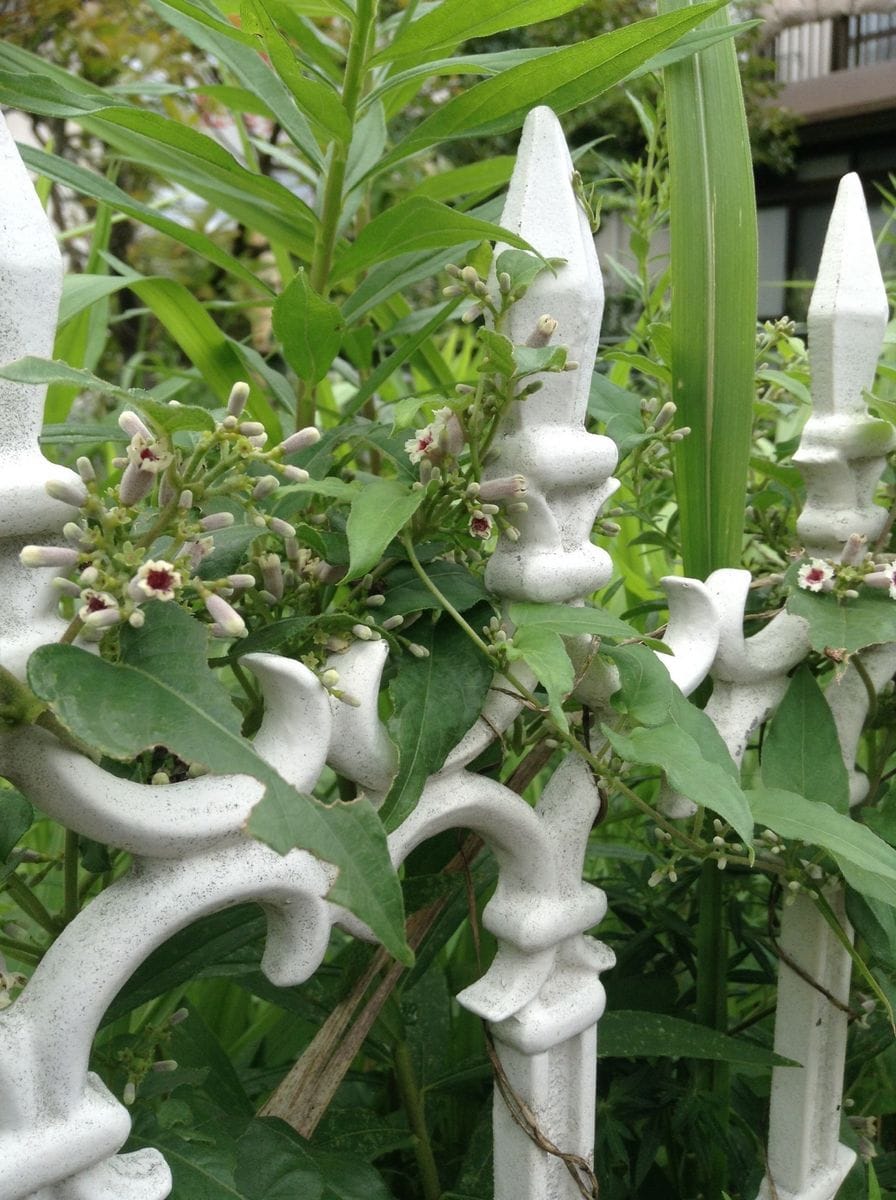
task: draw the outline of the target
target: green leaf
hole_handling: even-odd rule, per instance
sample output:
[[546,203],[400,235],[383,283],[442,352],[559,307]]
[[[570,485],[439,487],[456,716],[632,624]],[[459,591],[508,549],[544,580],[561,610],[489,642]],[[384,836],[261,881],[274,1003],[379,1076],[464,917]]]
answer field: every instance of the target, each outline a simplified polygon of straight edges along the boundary
[[152,398],[142,389],[125,389],[101,379],[86,369],[70,367],[65,363],[31,356],[27,356],[0,368],[0,377],[19,382],[44,385],[53,384],[66,384],[76,386],[80,389],[89,389],[134,403]]
[[641,645],[601,646],[601,654],[609,657],[618,669],[621,683],[621,691],[614,696],[614,705],[618,702],[626,713],[642,724],[650,726],[662,724],[668,719],[673,702],[673,685],[667,670],[652,651]]
[[846,813],[849,807],[849,783],[833,716],[823,694],[810,669],[804,664],[795,673],[766,731],[762,746],[761,772],[764,787],[794,792],[809,800],[823,800],[839,812]]
[[589,40],[557,50],[511,68],[453,97],[417,126],[380,165],[380,170],[439,142],[463,137],[488,135],[508,131],[521,125],[528,111],[536,104],[548,105],[559,115],[600,95],[719,8],[718,0],[693,6],[685,12],[644,20]]
[[478,718],[494,675],[493,665],[460,627],[450,620],[443,619],[437,623],[422,622],[413,628],[414,641],[430,651],[427,658],[404,655],[389,688],[395,710],[389,724],[390,734],[399,751],[399,771],[382,808],[381,816],[391,830],[397,827],[416,805],[428,777],[441,768],[447,756]]
[[763,788],[748,792],[747,796],[756,822],[770,828],[784,838],[797,839],[807,844],[821,847],[832,855],[850,886],[862,894],[896,907],[896,851],[865,826],[819,801],[811,801],[794,793],[778,789]]
[[477,369],[481,374],[499,374],[507,379],[511,378],[515,370],[514,347],[510,339],[505,335],[482,326],[477,335],[479,341],[486,351]]
[[[246,568],[247,553],[254,542],[267,531],[255,525],[235,524],[217,531],[213,535],[213,548],[200,562],[196,572],[201,579],[212,580],[218,579]],[[246,652],[243,646],[246,639],[240,639],[240,653]]]
[[334,139],[344,145],[351,139],[352,124],[338,94],[328,85],[306,75],[289,44],[279,31],[259,0],[244,0],[241,9],[243,27],[246,32],[257,36],[262,43],[275,70],[294,98],[299,108],[328,139]]
[[4,788],[0,792],[0,863],[5,862],[20,839],[30,827],[34,819],[34,811],[31,805],[17,790]]
[[604,637],[623,638],[637,638],[641,636],[635,628],[604,610],[588,606],[577,607],[558,604],[539,604],[527,602],[512,602],[509,607],[509,617],[515,626],[540,627],[565,636],[588,634]]
[[21,108],[40,115],[59,118],[74,117],[109,106],[110,101],[104,94],[86,93],[80,90],[69,90],[56,78],[20,71],[0,70],[0,103],[15,108]]
[[414,490],[396,480],[378,480],[364,486],[352,503],[346,527],[350,555],[349,570],[343,582],[349,582],[361,577],[379,563],[387,546],[410,519],[422,503],[425,493],[423,489]]
[[516,160],[513,155],[500,155],[482,161],[440,172],[424,178],[414,189],[413,194],[444,202],[458,198],[479,194],[490,194],[506,186],[512,173]]
[[423,53],[432,59],[436,54],[452,49],[460,43],[510,29],[520,28],[562,15],[580,6],[582,0],[479,0],[473,8],[467,0],[443,0],[404,28],[397,38],[374,57],[373,62],[393,62],[415,57]]
[[127,286],[128,282],[126,277],[83,273],[81,274],[66,274],[63,281],[63,290],[60,304],[58,327],[62,328],[77,315],[100,301],[105,297]]
[[492,223],[458,211],[425,197],[411,196],[383,212],[362,229],[355,240],[337,259],[334,265],[331,282],[338,282],[397,255],[452,246],[472,241],[489,241],[504,242],[525,250],[533,250],[528,242]]
[[626,736],[603,725],[603,731],[616,753],[630,763],[658,767],[664,771],[672,788],[698,805],[709,809],[728,822],[748,846],[752,841],[753,820],[746,797],[735,780],[720,765],[705,758],[696,740],[677,724],[668,724],[654,727],[636,729]]
[[251,1122],[237,1143],[237,1161],[234,1179],[237,1188],[245,1200],[295,1200],[300,1197],[304,1200],[316,1200],[323,1195],[323,1182],[320,1171],[304,1140],[285,1122],[274,1119],[259,1119]]
[[206,235],[160,214],[154,209],[131,198],[121,189],[102,176],[61,158],[24,144],[19,150],[26,165],[38,173],[79,193],[108,204],[112,209],[165,234],[248,285],[253,296],[261,290],[270,293],[271,289],[252,271]]
[[214,419],[207,410],[197,406],[165,403],[148,399],[138,401],[141,412],[155,429],[170,434],[180,431],[212,431],[215,427]]
[[[385,602],[377,612],[380,619],[441,607],[440,601],[425,587],[411,566],[400,565],[390,572],[386,578]],[[461,565],[437,559],[425,567],[425,572],[448,602],[458,611],[463,612],[486,599],[487,594],[480,578]]]
[[336,304],[323,298],[311,287],[304,269],[300,268],[295,277],[278,298],[273,307],[273,326],[275,334],[281,343],[284,356],[299,378],[312,386],[320,382],[326,375],[339,349],[345,327],[341,311]]
[[547,626],[534,624],[517,628],[511,644],[534,673],[547,693],[550,712],[561,728],[567,731],[568,723],[561,704],[571,692],[575,681],[574,670],[561,635]]
[[248,774],[265,784],[265,794],[253,811],[247,830],[282,854],[298,845],[339,868],[339,877],[328,895],[362,917],[393,954],[407,961],[400,888],[389,862],[383,827],[367,800],[326,807],[289,786],[240,734],[241,719],[227,691],[206,664],[206,629],[175,605],[152,601],[144,607],[146,622],[139,631],[123,625],[120,635],[121,661],[113,664],[73,645],[60,644],[38,647],[28,662],[28,680],[33,691],[48,704],[63,726],[79,740],[113,759],[129,760],[150,747],[164,745],[190,763],[200,763],[220,774]]
[[[676,476],[685,572],[702,579],[716,569],[741,565],[745,493],[752,436],[757,290],[757,227],[752,164],[737,56],[732,39],[714,44],[664,70],[671,185],[672,356],[672,397],[678,406],[680,423],[691,428],[691,435],[675,446]],[[660,11],[671,18],[696,11],[688,0],[659,0]],[[724,10],[708,18],[707,30],[726,29],[728,22]]]
[[550,264],[539,258],[524,251],[508,249],[498,255],[495,264],[496,275],[505,273],[511,278],[510,295],[520,295],[546,270],[552,269]]
[[807,620],[809,628],[809,637],[813,649],[820,652],[830,649],[841,650],[851,653],[867,646],[896,641],[896,604],[885,592],[866,588],[858,598],[839,600],[832,594],[817,594],[795,587],[787,599],[787,612]]
[[595,372],[592,376],[588,404],[588,414],[603,423],[605,434],[615,442],[621,459],[638,445],[648,440],[651,435],[645,434],[645,424],[640,410],[641,397],[614,384],[605,376]]
[[642,1058],[673,1057],[726,1062],[733,1065],[770,1067],[799,1065],[759,1045],[686,1020],[659,1013],[622,1010],[606,1012],[600,1022],[598,1036],[598,1057]]
[[259,54],[232,37],[229,32],[209,28],[204,22],[209,12],[202,4],[192,4],[187,0],[177,0],[176,6],[164,0],[148,0],[155,11],[169,24],[177,29],[220,64],[227,66],[242,86],[263,101],[294,143],[315,167],[323,170],[323,159],[307,119],[299,110],[288,90]]

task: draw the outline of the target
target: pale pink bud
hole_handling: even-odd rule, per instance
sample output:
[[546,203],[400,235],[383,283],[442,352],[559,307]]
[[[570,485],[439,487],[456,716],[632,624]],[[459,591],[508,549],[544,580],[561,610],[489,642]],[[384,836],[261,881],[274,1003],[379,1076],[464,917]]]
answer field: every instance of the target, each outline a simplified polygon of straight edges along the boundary
[[263,424],[255,421],[247,421],[239,424],[239,432],[248,437],[257,437],[265,432]]
[[279,558],[274,552],[260,556],[259,560],[264,586],[271,595],[272,599],[276,601],[282,600],[284,585],[282,566]]
[[317,443],[320,439],[320,431],[314,427],[307,427],[295,432],[282,441],[276,449],[284,456],[288,456]]
[[96,478],[94,469],[90,459],[85,456],[80,456],[76,462],[77,469],[82,480],[85,483],[93,482]]
[[193,492],[189,489],[185,489],[181,493],[178,499],[178,507],[185,511],[190,509],[193,504]]
[[399,628],[404,622],[404,616],[397,614],[382,621],[382,628],[389,631]]
[[652,422],[652,426],[655,431],[659,431],[671,422],[677,411],[677,406],[671,401],[667,401],[662,406]]
[[282,537],[296,537],[296,531],[294,527],[287,522],[279,518],[274,517],[268,522],[270,530]]
[[142,470],[133,463],[129,462],[123,473],[119,488],[119,499],[121,504],[126,507],[132,507],[137,504],[150,493],[154,485],[156,477],[154,473]]
[[277,491],[280,485],[280,481],[274,475],[267,475],[259,478],[252,492],[253,499],[258,500],[264,499]]
[[267,432],[262,433],[248,438],[248,440],[251,446],[256,449],[262,449],[265,445],[268,439]]
[[242,618],[228,602],[218,595],[211,593],[204,598],[206,608],[216,625],[226,637],[244,637],[248,632]]
[[352,626],[351,631],[356,638],[363,641],[373,640],[373,632],[368,626],[361,624],[356,624]]
[[319,580],[325,584],[334,584],[343,578],[347,571],[347,567],[343,565],[330,564],[322,561],[318,565],[315,572]]
[[138,415],[132,411],[126,410],[119,415],[118,422],[121,429],[131,438],[138,436],[142,437],[148,441],[152,440],[152,433]]
[[63,479],[52,479],[46,482],[45,487],[46,493],[52,498],[74,507],[81,507],[87,498],[88,493],[82,481],[77,477],[73,475],[69,478]]
[[283,468],[283,475],[286,480],[293,483],[306,483],[310,477],[309,472],[295,465],[288,465]]
[[233,526],[235,518],[232,513],[225,511],[214,513],[202,518],[199,522],[199,526],[203,531],[208,532],[216,531]]
[[27,545],[21,551],[19,556],[21,564],[27,567],[42,567],[46,566],[61,567],[70,567],[76,564],[79,556],[76,550],[66,547]]
[[413,643],[408,643],[407,648],[412,655],[420,659],[428,658],[430,654],[429,650],[425,647],[419,644]]
[[857,566],[864,560],[867,538],[859,533],[852,533],[846,542],[840,556],[840,562],[845,565]]
[[233,574],[226,577],[228,585],[235,590],[242,590],[254,587],[256,582],[255,577],[247,573]]
[[250,391],[249,385],[245,382],[238,382],[233,385],[228,399],[227,410],[228,416],[239,417],[243,410],[248,399]]
[[63,577],[57,577],[52,580],[52,586],[59,591],[75,598],[80,598],[81,592],[80,586],[76,583]]
[[535,329],[526,341],[526,347],[537,348],[547,346],[558,326],[558,321],[551,316],[546,314],[539,317]]
[[527,485],[525,477],[521,473],[513,476],[484,481],[478,487],[478,497],[481,501],[491,503],[507,499],[514,499],[527,495]]

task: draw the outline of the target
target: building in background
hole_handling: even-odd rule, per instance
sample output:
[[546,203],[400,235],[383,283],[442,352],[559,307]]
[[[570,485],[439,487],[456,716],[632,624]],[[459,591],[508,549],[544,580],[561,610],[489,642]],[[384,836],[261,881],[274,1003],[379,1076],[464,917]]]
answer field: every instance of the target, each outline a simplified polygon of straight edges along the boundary
[[[896,39],[896,0],[814,0],[773,0],[762,9],[764,52],[775,59],[777,78],[784,86],[776,102],[801,117],[795,169],[785,177],[761,170],[757,174],[760,233],[760,316],[776,316],[785,312],[799,319],[805,315],[809,289],[785,289],[784,280],[813,280],[839,177],[853,169],[862,176],[874,226],[879,229],[886,218],[877,183],[896,191]],[[884,256],[896,270],[894,246],[883,246]]]

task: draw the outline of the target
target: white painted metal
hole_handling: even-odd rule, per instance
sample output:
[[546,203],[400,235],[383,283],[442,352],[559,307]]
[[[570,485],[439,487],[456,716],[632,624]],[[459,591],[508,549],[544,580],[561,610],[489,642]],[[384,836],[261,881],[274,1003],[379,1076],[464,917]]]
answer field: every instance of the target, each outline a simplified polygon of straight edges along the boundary
[[[152,949],[199,916],[251,898],[265,905],[269,934],[262,968],[275,984],[299,983],[319,965],[334,922],[362,937],[372,936],[357,919],[325,900],[334,872],[301,850],[281,857],[241,833],[262,786],[245,777],[208,777],[159,789],[122,781],[34,728],[1,736],[0,774],[14,781],[49,815],[82,834],[131,851],[134,870],[91,903],[58,939],[15,1004],[0,1013],[0,1200],[163,1200],[171,1189],[169,1169],[156,1151],[120,1156],[130,1125],[127,1111],[87,1069],[91,1041],[110,999]],[[593,1152],[596,1026],[605,1006],[600,974],[614,963],[611,951],[586,935],[606,914],[605,894],[582,881],[582,864],[599,797],[589,771],[576,757],[563,762],[534,810],[506,787],[469,772],[469,764],[521,709],[498,678],[482,715],[425,788],[420,804],[389,840],[396,865],[424,839],[455,825],[479,831],[497,857],[500,881],[483,920],[499,941],[496,957],[482,978],[459,996],[460,1002],[489,1021],[506,1075],[549,1142],[589,1163]],[[614,489],[615,446],[583,429],[588,387],[600,324],[603,291],[588,223],[575,198],[569,154],[554,114],[538,108],[526,123],[503,223],[566,264],[538,280],[510,317],[512,339],[524,342],[544,313],[558,319],[557,337],[581,369],[547,377],[544,389],[512,411],[496,441],[495,477],[522,472],[529,490],[518,543],[502,542],[488,567],[488,585],[504,598],[575,603],[608,581],[611,562],[590,538],[594,517]],[[861,394],[873,370],[885,308],[858,184],[846,181],[838,201],[810,315],[815,405],[797,460],[807,479],[808,501],[799,530],[815,553],[832,554],[853,531],[875,537],[883,518],[870,499],[893,431],[867,416]],[[735,758],[784,693],[787,673],[809,649],[803,622],[784,614],[750,640],[742,637],[748,574],[719,570],[706,582],[666,579],[673,657],[661,659],[686,693],[712,673],[715,691],[708,710]],[[295,787],[311,789],[327,761],[376,801],[395,772],[394,751],[377,716],[376,699],[387,652],[385,642],[358,643],[333,663],[360,708],[336,704],[303,665],[264,654],[247,658],[267,701],[256,748]],[[762,1196],[784,1200],[831,1200],[852,1158],[837,1138],[846,1021],[838,1010],[787,967],[781,969],[776,1047],[805,1066],[774,1072],[768,1179]],[[61,632],[44,572],[20,567],[21,544],[48,539],[67,519],[67,507],[45,496],[45,481],[70,475],[41,458],[37,445],[43,399],[41,389],[0,381],[0,589],[0,663],[20,674],[30,651]],[[0,119],[0,351],[5,359],[51,354],[61,271],[56,243]],[[535,1144],[495,1094],[495,1200],[576,1200],[582,1194],[563,1162]],[[839,997],[848,993],[849,962],[806,900],[785,911],[781,941],[788,954]],[[853,668],[829,696],[857,801],[866,783],[853,763],[867,698]],[[592,669],[581,680],[576,695],[600,709],[619,684],[612,670]],[[879,687],[894,671],[893,650],[866,653],[867,673]]]

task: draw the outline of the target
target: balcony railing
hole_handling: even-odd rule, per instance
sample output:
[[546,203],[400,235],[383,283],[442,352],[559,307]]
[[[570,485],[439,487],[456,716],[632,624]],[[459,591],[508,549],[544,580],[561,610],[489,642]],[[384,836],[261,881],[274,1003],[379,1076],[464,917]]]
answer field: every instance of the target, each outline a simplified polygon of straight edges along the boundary
[[782,30],[775,39],[774,52],[777,80],[784,84],[819,78],[837,71],[869,66],[880,62],[896,60],[896,11],[866,13],[811,21]]

